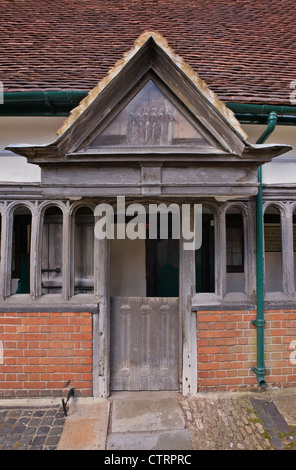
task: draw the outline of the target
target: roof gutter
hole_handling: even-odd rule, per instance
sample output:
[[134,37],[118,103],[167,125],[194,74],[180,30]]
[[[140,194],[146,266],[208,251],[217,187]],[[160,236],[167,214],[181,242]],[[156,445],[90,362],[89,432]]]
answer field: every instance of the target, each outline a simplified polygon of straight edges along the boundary
[[88,90],[58,90],[56,91],[17,92],[5,92],[3,98],[3,103],[0,107],[0,116],[68,116],[71,110],[77,106],[84,97],[88,94]]
[[[84,97],[88,94],[89,90],[47,90],[45,91],[5,92],[3,102],[0,106],[0,116],[68,116],[71,110],[77,106]],[[227,107],[235,113],[237,119],[242,123],[256,123],[265,124],[270,112],[274,110],[277,114],[277,124],[296,125],[296,106],[289,106],[226,102]]]
[[240,123],[266,124],[266,120],[268,119],[271,112],[275,112],[277,116],[277,124],[294,125],[296,124],[296,106],[280,105],[257,104],[243,103],[227,102],[226,104],[228,108],[234,112],[236,117]]
[[[263,203],[262,190],[263,186],[262,181],[262,165],[258,169],[258,193],[256,197],[256,274],[257,308],[257,315],[255,320],[251,320],[257,329],[257,365],[251,369],[255,372],[260,388],[266,388],[265,374],[264,353],[264,327],[265,323],[264,314],[264,238],[263,215]],[[268,124],[266,129],[256,142],[258,144],[263,144],[274,130],[277,124],[277,115],[275,111],[271,111],[268,117]]]

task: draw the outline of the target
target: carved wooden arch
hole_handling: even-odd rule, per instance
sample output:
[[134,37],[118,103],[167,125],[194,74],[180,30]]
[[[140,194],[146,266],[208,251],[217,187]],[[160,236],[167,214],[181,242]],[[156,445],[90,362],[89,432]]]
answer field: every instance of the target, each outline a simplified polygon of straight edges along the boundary
[[281,216],[285,216],[288,213],[287,208],[285,203],[277,201],[277,202],[272,201],[268,201],[263,204],[263,216],[268,208],[271,207],[272,207],[278,210]]
[[50,201],[45,201],[41,202],[38,208],[39,213],[41,217],[44,217],[44,215],[47,209],[51,207],[56,207],[60,209],[63,215],[66,214],[67,210],[67,206],[64,202],[57,200],[54,200]]
[[75,217],[76,213],[80,208],[85,207],[92,210],[93,212],[94,213],[96,205],[97,205],[94,201],[86,199],[84,200],[76,201],[71,204],[69,210],[69,215]]
[[37,211],[36,204],[33,203],[29,201],[14,201],[10,203],[7,206],[6,212],[8,216],[12,215],[13,217],[15,210],[19,207],[26,207],[30,212],[32,216],[35,214],[37,214]]

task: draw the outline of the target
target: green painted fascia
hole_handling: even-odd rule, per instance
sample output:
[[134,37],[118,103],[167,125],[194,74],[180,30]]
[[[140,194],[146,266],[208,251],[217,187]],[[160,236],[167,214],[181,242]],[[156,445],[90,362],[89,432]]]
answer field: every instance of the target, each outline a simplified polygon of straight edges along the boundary
[[3,98],[3,102],[0,106],[0,116],[68,116],[71,110],[77,106],[84,97],[88,94],[88,90],[63,90],[59,91],[48,91],[26,92],[5,92]]
[[265,124],[271,112],[275,112],[277,115],[277,124],[296,125],[296,106],[280,105],[255,104],[247,103],[243,103],[227,102],[226,106],[235,113],[236,118],[242,123]]
[[[47,90],[49,91],[23,92],[5,92],[3,96],[3,103],[0,103],[0,116],[68,116],[71,110],[77,106],[84,97],[88,94],[89,90]],[[296,125],[296,106],[288,106],[246,103],[226,102],[227,107],[234,112],[238,120],[242,123],[265,124],[268,116],[272,111],[276,111],[278,119],[277,123],[280,124]]]

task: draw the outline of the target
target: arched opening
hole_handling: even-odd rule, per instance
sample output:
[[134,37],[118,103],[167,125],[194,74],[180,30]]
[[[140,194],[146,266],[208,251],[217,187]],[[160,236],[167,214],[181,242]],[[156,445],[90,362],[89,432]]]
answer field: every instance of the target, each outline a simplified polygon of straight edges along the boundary
[[24,206],[20,206],[15,209],[13,216],[13,229],[12,252],[11,281],[11,294],[26,294],[30,293],[30,262],[31,240],[31,228],[32,216],[30,210]]
[[63,244],[63,215],[61,209],[55,206],[52,206],[47,208],[44,214],[43,230],[42,237],[42,259],[41,263],[42,285],[42,294],[53,293],[62,293],[62,274]]
[[226,217],[226,271],[227,275],[226,284],[226,288],[227,292],[245,292],[245,279],[244,256],[245,258],[244,249],[245,244],[244,237],[244,222],[242,213],[240,209],[236,207],[231,207],[227,210]]
[[196,280],[196,292],[201,293],[206,292],[211,293],[215,292],[215,236],[214,215],[210,208],[203,205],[202,214],[202,243],[200,248],[195,252]]
[[282,262],[282,244],[281,221],[280,210],[273,206],[268,206],[264,214],[264,232],[265,266],[265,292],[283,291]]
[[94,290],[94,282],[93,278],[94,272],[94,215],[92,210],[87,207],[81,207],[76,211],[75,216],[74,247],[74,294],[85,293],[92,293]]

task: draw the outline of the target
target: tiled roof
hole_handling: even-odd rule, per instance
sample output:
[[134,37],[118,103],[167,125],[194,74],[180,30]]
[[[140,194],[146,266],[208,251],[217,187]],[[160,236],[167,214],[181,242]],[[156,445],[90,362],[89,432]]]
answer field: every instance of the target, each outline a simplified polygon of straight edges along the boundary
[[0,0],[0,78],[4,85],[4,91],[74,90],[88,90],[93,88],[123,54],[131,48],[136,38],[146,30],[155,30],[162,34],[177,54],[184,58],[218,96],[225,101],[284,104],[290,104],[290,82],[296,79],[296,15],[295,0],[73,0]]

